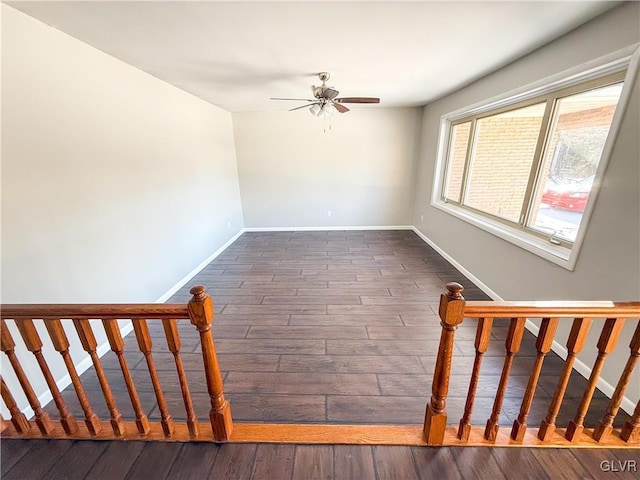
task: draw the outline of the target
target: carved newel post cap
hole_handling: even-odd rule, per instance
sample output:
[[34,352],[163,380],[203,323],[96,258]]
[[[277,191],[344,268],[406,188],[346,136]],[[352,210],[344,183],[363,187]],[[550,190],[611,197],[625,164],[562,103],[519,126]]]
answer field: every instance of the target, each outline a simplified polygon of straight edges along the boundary
[[464,288],[461,284],[454,282],[450,282],[446,284],[446,287],[448,291],[448,297],[452,299],[462,299],[462,292]]
[[213,305],[210,297],[205,293],[207,289],[203,286],[195,286],[190,289],[190,293],[193,295],[192,299],[188,301],[188,310],[191,323],[197,327],[199,331],[203,332],[209,330],[213,320]]
[[191,293],[194,297],[194,298],[199,300],[204,298],[206,295],[206,287],[199,285],[195,286],[190,289],[190,295]]

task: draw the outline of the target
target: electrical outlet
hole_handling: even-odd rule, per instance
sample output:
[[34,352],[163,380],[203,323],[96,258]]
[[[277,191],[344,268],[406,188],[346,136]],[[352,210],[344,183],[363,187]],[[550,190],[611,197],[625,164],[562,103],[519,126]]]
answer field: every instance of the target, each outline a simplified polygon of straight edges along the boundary
[[227,228],[230,229],[231,227],[231,222],[229,221],[227,221]]
[[422,213],[420,217],[422,222],[423,220],[424,222],[424,216]]
[[329,217],[333,216],[332,215],[332,211],[330,210],[328,210],[327,215]]

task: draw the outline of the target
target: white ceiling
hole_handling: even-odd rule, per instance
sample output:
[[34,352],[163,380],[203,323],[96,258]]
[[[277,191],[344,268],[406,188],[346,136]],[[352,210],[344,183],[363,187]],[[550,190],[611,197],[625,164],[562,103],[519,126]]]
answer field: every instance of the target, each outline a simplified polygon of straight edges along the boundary
[[310,85],[319,83],[317,73],[324,70],[331,73],[329,84],[339,90],[342,96],[379,96],[382,106],[419,106],[444,95],[512,61],[615,6],[617,2],[598,1],[522,2],[324,2],[185,2],[143,2],[46,1],[6,3],[134,66],[229,111],[278,110],[296,107],[301,102],[275,102],[270,97],[311,98]]

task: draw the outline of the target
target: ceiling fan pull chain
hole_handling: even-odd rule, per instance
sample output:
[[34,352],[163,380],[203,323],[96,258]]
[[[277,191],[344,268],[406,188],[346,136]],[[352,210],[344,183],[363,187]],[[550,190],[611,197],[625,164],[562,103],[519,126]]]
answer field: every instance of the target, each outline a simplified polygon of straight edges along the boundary
[[328,120],[328,130],[331,131],[332,127],[331,120],[331,116],[329,115],[324,115],[323,119],[324,121],[324,133],[327,133],[327,118]]

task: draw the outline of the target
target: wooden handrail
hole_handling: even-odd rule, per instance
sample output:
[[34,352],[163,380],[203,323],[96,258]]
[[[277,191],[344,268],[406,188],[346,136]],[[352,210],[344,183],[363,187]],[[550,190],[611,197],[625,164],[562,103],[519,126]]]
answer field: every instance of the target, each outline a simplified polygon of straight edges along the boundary
[[[33,423],[44,436],[59,435],[56,425],[42,408],[14,350],[15,343],[6,325],[5,320],[14,321],[29,351],[34,354],[60,412],[64,435],[68,438],[106,438],[115,439],[148,438],[155,435],[156,424],[149,421],[125,354],[125,343],[117,320],[132,320],[137,345],[146,362],[161,418],[160,425],[164,438],[179,440],[199,438],[199,428],[180,352],[180,340],[176,320],[189,320],[198,329],[204,364],[204,372],[211,404],[210,421],[214,441],[225,441],[229,439],[233,425],[229,404],[225,397],[211,329],[213,318],[213,304],[204,287],[198,286],[191,289],[193,296],[188,304],[14,304],[0,305],[2,349],[9,359],[27,399],[36,415],[35,422],[28,422],[17,408],[15,399],[3,379],[2,396],[12,416],[11,423],[16,432],[24,436],[36,436]],[[183,425],[175,423],[164,395],[152,353],[153,344],[147,321],[161,321],[169,351],[173,354],[187,417],[185,426],[189,437],[175,436],[176,430],[183,431]],[[82,383],[69,354],[69,342],[62,322],[73,322],[80,344],[91,360],[109,413],[110,430],[96,415],[88,399]],[[42,344],[33,320],[43,321],[54,347],[62,356],[85,416],[85,423],[81,429],[69,412],[43,355]],[[126,420],[116,402],[115,395],[99,355],[94,326],[101,323],[110,347],[117,359],[135,417],[134,429]],[[102,321],[92,325],[91,319]]]
[[[440,313],[442,329],[439,351],[433,378],[433,395],[427,406],[424,430],[426,444],[432,445],[443,444],[446,398],[451,372],[451,350],[457,325],[467,318],[478,320],[475,347],[475,359],[469,386],[465,410],[458,429],[457,438],[463,442],[468,441],[473,428],[470,423],[482,355],[486,350],[492,324],[485,319],[511,319],[505,345],[505,359],[492,411],[484,432],[484,439],[496,443],[498,436],[498,421],[512,363],[517,354],[524,331],[525,322],[529,317],[543,320],[536,343],[537,354],[529,378],[518,416],[513,425],[509,442],[522,443],[527,433],[527,418],[532,404],[545,355],[550,351],[559,321],[573,319],[573,327],[567,343],[569,352],[547,415],[537,432],[538,441],[556,443],[558,434],[555,423],[566,389],[576,355],[582,348],[592,319],[605,319],[597,346],[598,354],[580,404],[574,418],[562,433],[568,442],[578,443],[586,431],[583,423],[590,405],[606,356],[615,348],[626,319],[640,318],[640,302],[611,302],[607,301],[585,302],[550,301],[518,302],[465,301],[462,295],[463,288],[457,284],[447,284],[448,293],[441,296]],[[601,422],[589,431],[590,441],[603,442],[613,430],[613,423],[626,388],[640,353],[640,319],[630,344],[630,356]],[[628,443],[638,442],[639,413],[637,406],[633,417],[619,433],[619,438]],[[447,308],[453,293],[462,308],[453,315]]]
[[497,318],[502,317],[506,318],[523,317],[541,318],[552,317],[563,318],[586,317],[603,317],[610,318],[615,317],[636,318],[640,316],[640,302],[578,301],[524,301],[510,302],[478,301],[467,301],[465,307],[464,318],[479,318],[488,317]]
[[3,319],[24,318],[38,319],[49,318],[67,319],[72,318],[105,319],[189,319],[187,304],[2,304],[0,308],[0,315]]
[[[490,445],[571,446],[580,445],[629,446],[640,442],[640,406],[636,406],[633,416],[621,429],[614,428],[613,423],[640,353],[640,321],[631,340],[628,361],[605,412],[600,412],[601,422],[596,426],[583,425],[604,359],[615,347],[625,320],[640,318],[640,302],[567,302],[561,301],[525,302],[507,302],[465,301],[460,284],[450,283],[440,299],[439,313],[442,329],[431,391],[423,425],[398,427],[333,425],[315,426],[239,424],[235,429],[229,404],[225,396],[212,333],[213,304],[204,287],[193,287],[189,304],[82,304],[0,305],[2,351],[8,358],[25,395],[35,414],[35,419],[29,422],[20,411],[8,386],[2,380],[2,397],[11,414],[11,422],[2,421],[3,435],[24,437],[169,440],[174,441],[299,441],[306,432],[311,432],[306,441],[318,442],[317,431],[322,430],[325,441],[342,443],[361,442],[363,438],[375,438],[376,444],[449,445]],[[517,418],[510,433],[498,431],[498,421],[512,363],[518,352],[526,318],[543,319],[536,346],[537,354]],[[488,349],[492,326],[505,320],[511,323],[504,348],[505,359],[492,413],[485,428],[470,425],[483,355]],[[456,330],[466,319],[478,319],[474,351],[475,357],[464,413],[457,429],[448,426],[446,409],[449,384],[457,379],[451,375]],[[567,343],[568,354],[546,417],[538,429],[527,428],[527,420],[545,356],[549,352],[557,325],[567,319],[573,319],[573,327]],[[555,425],[576,356],[583,348],[589,325],[602,330],[598,344],[598,356],[581,403],[571,424],[559,427]],[[209,425],[199,424],[189,386],[181,355],[181,344],[176,320],[187,320],[198,330],[209,404]],[[161,321],[168,349],[174,358],[178,381],[186,413],[186,422],[178,422],[168,409],[176,404],[166,401],[153,356],[155,343],[146,322]],[[129,319],[133,322],[136,344],[147,365],[161,420],[154,422],[148,420],[127,362],[123,339],[118,326],[118,319]],[[108,421],[100,420],[92,408],[69,353],[69,341],[62,324],[72,320],[82,347],[89,355],[109,412]],[[84,424],[71,418],[44,358],[41,341],[33,320],[43,321],[54,348],[62,357],[85,415]],[[60,412],[60,423],[56,424],[42,408],[16,353],[14,340],[4,321],[13,320],[27,348],[35,356]],[[126,421],[118,407],[98,352],[98,347],[91,320],[96,326],[102,324],[111,348],[117,358],[135,415],[135,422]]]

